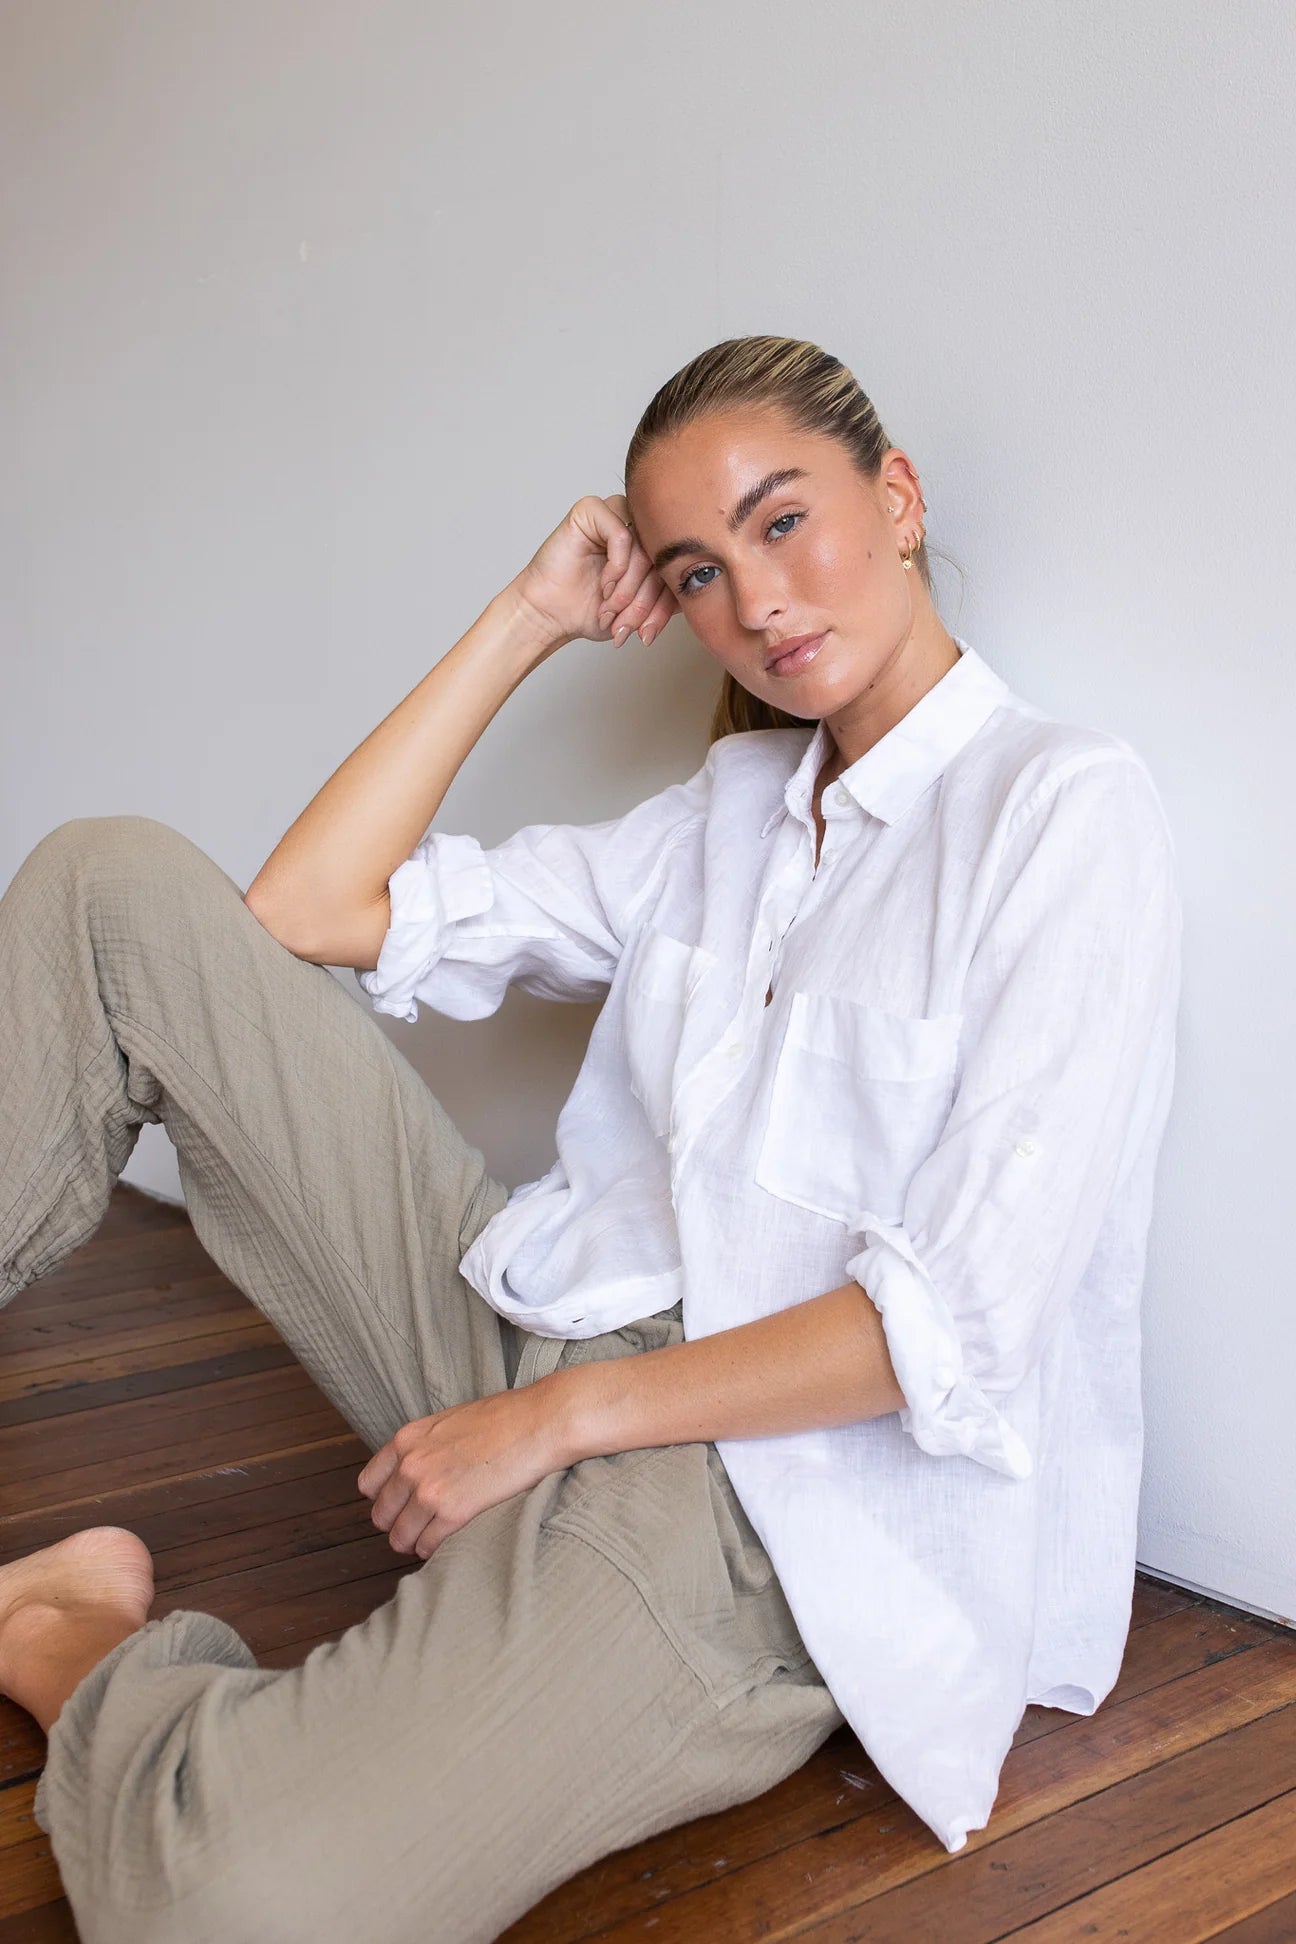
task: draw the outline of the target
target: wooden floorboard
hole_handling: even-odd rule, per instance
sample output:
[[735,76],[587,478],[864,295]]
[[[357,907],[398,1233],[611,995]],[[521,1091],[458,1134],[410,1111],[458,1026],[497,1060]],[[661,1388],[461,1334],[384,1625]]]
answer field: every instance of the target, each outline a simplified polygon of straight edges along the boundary
[[[1134,1944],[1296,1944],[1296,1633],[1140,1574],[1121,1677],[1094,1717],[1031,1707],[1013,1739],[991,1823],[952,1858],[882,1779],[848,1729],[837,1732],[799,1772],[761,1797],[611,1855],[556,1890],[505,1934],[508,1944],[742,1943],[797,1938],[821,1944],[982,1944],[1131,1939]],[[126,1524],[147,1542],[156,1562],[159,1615],[184,1607],[215,1613],[237,1628],[264,1666],[289,1667],[375,1610],[419,1562],[395,1558],[355,1484],[368,1452],[242,1295],[214,1269],[182,1210],[119,1186],[98,1234],[0,1316],[0,1565],[89,1524]],[[45,1742],[24,1712],[0,1700],[0,1944],[54,1944],[77,1937],[46,1838],[31,1816]]]

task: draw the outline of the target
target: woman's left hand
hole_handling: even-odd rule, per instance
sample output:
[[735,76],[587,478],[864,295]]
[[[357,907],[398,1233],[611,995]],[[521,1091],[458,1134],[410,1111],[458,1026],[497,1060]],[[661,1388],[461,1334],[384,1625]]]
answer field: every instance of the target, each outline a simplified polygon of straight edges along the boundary
[[552,1386],[542,1380],[518,1390],[504,1390],[407,1423],[369,1461],[357,1478],[360,1492],[373,1500],[372,1522],[387,1533],[393,1550],[429,1558],[443,1539],[487,1508],[526,1489],[572,1462]]

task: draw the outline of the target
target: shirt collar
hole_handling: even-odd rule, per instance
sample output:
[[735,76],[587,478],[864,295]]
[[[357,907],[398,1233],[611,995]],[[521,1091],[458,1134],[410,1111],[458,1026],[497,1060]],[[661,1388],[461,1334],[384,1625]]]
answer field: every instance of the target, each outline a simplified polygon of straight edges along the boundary
[[[942,772],[1009,694],[1007,686],[962,638],[954,636],[961,658],[890,731],[836,778],[864,810],[887,824],[895,823]],[[785,784],[782,803],[776,807],[760,830],[763,838],[787,812],[810,824],[814,783],[829,753],[831,739],[826,724],[820,720],[797,767]]]

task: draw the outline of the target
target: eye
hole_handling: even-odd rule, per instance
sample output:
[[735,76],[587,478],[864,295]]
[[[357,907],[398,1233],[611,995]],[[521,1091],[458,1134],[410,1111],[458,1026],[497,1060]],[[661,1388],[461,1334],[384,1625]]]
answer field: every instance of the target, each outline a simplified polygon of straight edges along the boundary
[[[690,571],[680,582],[678,591],[682,595],[693,594],[712,584],[710,580],[697,581],[697,575],[707,573],[714,575],[718,570],[713,566],[705,565]],[[801,511],[788,511],[774,519],[767,529],[766,537],[782,538],[795,529],[790,526],[785,526],[783,522],[801,522],[807,516]]]

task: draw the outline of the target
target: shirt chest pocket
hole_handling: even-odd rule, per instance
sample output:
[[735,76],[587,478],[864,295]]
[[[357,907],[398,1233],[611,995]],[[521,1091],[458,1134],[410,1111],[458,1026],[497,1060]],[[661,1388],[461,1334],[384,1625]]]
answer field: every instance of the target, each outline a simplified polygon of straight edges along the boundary
[[776,1061],[768,1120],[758,1155],[755,1178],[759,1186],[780,1197],[852,1226],[864,1211],[891,1222],[900,1220],[908,1184],[917,1168],[935,1147],[952,1104],[961,1015],[926,1018],[896,1014],[840,996],[797,991],[793,994],[783,1040]]
[[713,954],[701,946],[690,946],[649,924],[638,934],[627,971],[624,1022],[626,1051],[631,1089],[641,1104],[653,1132],[664,1137],[669,1131],[674,1079],[690,1003],[701,980],[716,962]]

